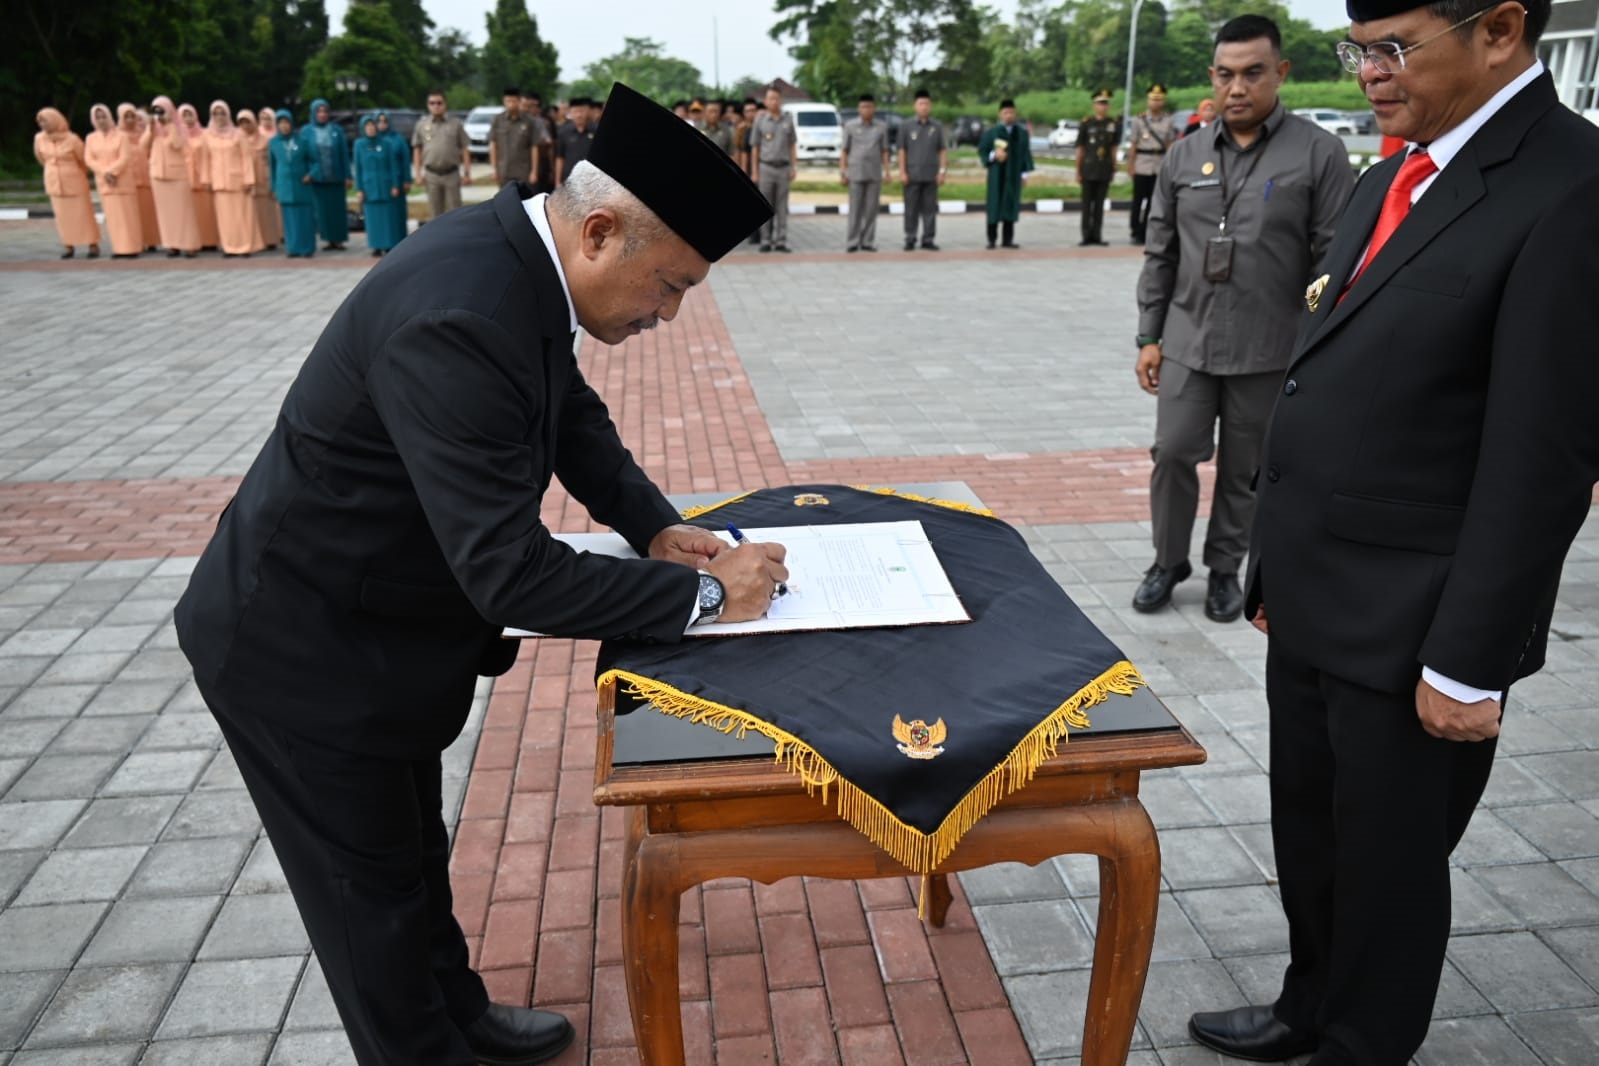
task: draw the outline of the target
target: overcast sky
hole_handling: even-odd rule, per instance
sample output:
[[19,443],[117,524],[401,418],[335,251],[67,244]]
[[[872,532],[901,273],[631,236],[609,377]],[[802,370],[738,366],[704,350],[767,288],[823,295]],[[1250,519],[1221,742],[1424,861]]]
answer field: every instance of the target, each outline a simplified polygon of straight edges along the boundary
[[[661,0],[567,0],[563,3],[533,2],[527,6],[538,22],[541,36],[557,45],[564,81],[580,77],[586,64],[620,50],[625,36],[652,38],[663,43],[667,54],[694,63],[707,81],[728,84],[747,74],[763,79],[791,73],[793,62],[784,49],[767,35],[774,18],[770,4],[761,0],[690,0],[664,4]],[[493,0],[424,0],[424,5],[437,26],[461,28],[480,45],[486,37],[485,14],[494,7]],[[1290,10],[1321,28],[1347,27],[1343,0],[1287,0]],[[347,0],[327,0],[331,33],[340,33]],[[987,0],[1008,17],[1015,9],[1015,0]]]

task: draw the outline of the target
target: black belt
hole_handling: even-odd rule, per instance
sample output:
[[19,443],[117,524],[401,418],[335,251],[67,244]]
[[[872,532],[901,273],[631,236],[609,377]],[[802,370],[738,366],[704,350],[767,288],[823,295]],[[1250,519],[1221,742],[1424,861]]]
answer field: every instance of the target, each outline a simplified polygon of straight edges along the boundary
[[760,164],[764,166],[775,166],[786,167],[790,165],[788,160],[775,160],[761,159]]
[[431,173],[442,176],[447,176],[453,173],[458,173],[459,169],[459,165],[453,165],[442,169],[426,164],[424,169]]

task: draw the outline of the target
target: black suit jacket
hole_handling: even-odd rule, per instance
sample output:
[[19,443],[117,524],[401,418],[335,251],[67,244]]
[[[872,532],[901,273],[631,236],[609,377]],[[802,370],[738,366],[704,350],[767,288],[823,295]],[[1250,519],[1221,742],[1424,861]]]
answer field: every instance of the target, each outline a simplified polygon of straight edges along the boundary
[[1321,269],[1331,277],[1316,311],[1306,317],[1268,433],[1260,475],[1248,612],[1264,599],[1274,641],[1313,666],[1375,688],[1400,693],[1413,689],[1423,664],[1475,688],[1500,689],[1540,668],[1564,555],[1588,512],[1599,465],[1599,290],[1599,130],[1559,104],[1547,73],[1509,100],[1447,166],[1340,304],[1338,296],[1368,241],[1399,158],[1375,166],[1358,185]]
[[275,427],[220,522],[177,608],[178,634],[204,693],[341,746],[412,756],[439,750],[460,731],[478,674],[503,672],[515,657],[516,643],[497,636],[504,624],[570,637],[680,638],[695,599],[698,577],[687,567],[647,560],[621,560],[576,553],[554,540],[540,521],[540,502],[553,474],[601,522],[620,531],[643,554],[652,535],[679,518],[621,443],[607,410],[575,364],[567,306],[553,262],[523,210],[527,188],[512,185],[489,203],[450,213],[405,241],[358,285],[333,316],[287,394]]

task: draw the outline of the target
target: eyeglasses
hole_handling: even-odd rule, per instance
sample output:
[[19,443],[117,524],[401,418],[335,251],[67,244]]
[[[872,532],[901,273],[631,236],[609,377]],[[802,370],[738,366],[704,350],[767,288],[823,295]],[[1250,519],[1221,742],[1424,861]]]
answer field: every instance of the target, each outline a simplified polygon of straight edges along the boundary
[[1368,60],[1379,75],[1392,76],[1406,69],[1406,55],[1467,25],[1496,8],[1497,4],[1480,11],[1413,45],[1404,48],[1393,42],[1375,42],[1365,47],[1347,40],[1336,45],[1337,54],[1344,67],[1351,73],[1359,74]]
[[445,100],[428,100],[428,107],[437,106],[441,107],[445,105]]

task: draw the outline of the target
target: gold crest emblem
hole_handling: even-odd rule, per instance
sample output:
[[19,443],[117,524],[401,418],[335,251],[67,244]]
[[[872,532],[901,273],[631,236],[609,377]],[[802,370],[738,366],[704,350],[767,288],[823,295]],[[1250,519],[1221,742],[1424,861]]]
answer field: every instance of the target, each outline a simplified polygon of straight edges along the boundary
[[1318,310],[1320,299],[1330,279],[1330,275],[1324,274],[1307,287],[1305,297],[1308,311],[1313,314]]
[[794,505],[798,507],[828,505],[830,502],[828,498],[820,494],[814,493],[802,493],[794,496],[793,501]]
[[900,752],[910,758],[923,760],[932,759],[945,751],[940,745],[946,739],[947,729],[941,718],[930,725],[921,719],[914,719],[907,725],[897,713],[893,723],[893,736],[900,742],[897,746]]
[[1202,175],[1209,176],[1214,172],[1216,168],[1214,162],[1205,162],[1201,168]]

